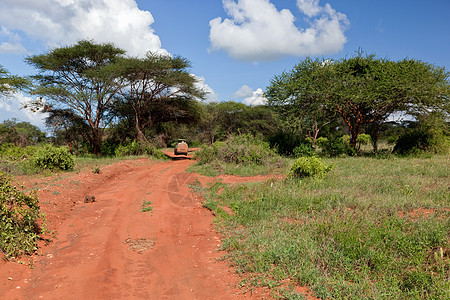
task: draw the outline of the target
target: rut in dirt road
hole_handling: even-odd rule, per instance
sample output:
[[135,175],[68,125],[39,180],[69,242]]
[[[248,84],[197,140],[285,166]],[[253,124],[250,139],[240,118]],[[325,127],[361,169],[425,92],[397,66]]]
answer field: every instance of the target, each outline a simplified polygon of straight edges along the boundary
[[[217,249],[220,241],[212,227],[212,215],[191,195],[187,184],[195,181],[195,175],[186,173],[186,168],[193,162],[186,160],[181,160],[136,167],[91,190],[96,199],[94,203],[76,205],[69,216],[60,226],[55,241],[45,249],[44,255],[37,261],[33,269],[28,269],[23,276],[26,283],[19,288],[8,290],[4,295],[5,299],[217,299],[260,298],[255,295],[245,294],[235,288],[238,279],[225,263],[217,260],[221,255]],[[143,204],[151,207],[151,211],[142,212]]]

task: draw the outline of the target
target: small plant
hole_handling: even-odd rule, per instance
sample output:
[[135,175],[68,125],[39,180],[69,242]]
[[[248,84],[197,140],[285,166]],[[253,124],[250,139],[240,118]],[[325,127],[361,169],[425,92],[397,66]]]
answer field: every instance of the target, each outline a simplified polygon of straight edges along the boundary
[[95,168],[94,166],[93,173],[94,174],[100,174],[101,172],[101,171],[100,167],[96,166]]
[[333,166],[331,165],[325,165],[320,158],[316,157],[299,157],[294,163],[291,167],[288,176],[293,178],[316,177],[321,178],[325,177],[326,173],[332,170]]
[[152,211],[152,207],[151,206],[152,202],[151,201],[147,201],[143,200],[142,205],[141,213],[142,212],[147,212]]

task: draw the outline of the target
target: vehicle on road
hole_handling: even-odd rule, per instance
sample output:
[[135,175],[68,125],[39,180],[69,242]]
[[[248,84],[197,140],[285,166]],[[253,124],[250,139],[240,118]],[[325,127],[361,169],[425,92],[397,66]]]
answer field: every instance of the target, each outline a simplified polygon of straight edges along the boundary
[[174,155],[188,155],[188,145],[185,140],[183,140],[181,139],[176,145],[174,149]]

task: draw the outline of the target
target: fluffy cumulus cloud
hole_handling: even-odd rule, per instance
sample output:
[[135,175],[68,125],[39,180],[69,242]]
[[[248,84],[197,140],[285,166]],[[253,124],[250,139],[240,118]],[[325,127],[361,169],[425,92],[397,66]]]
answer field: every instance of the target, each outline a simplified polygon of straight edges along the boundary
[[208,102],[218,102],[219,100],[219,95],[215,93],[213,89],[207,84],[204,77],[200,77],[193,74],[192,75],[196,80],[196,82],[197,88],[201,89],[206,92],[206,96],[205,101]]
[[134,0],[41,0],[37,1],[29,0],[1,0],[0,5],[0,25],[3,29],[0,33],[0,53],[24,51],[24,47],[20,43],[20,37],[15,33],[20,32],[28,36],[41,41],[48,47],[54,47],[72,44],[82,39],[91,39],[97,42],[114,42],[116,46],[125,49],[130,56],[142,56],[149,50],[166,52],[161,47],[161,41],[150,26],[155,22],[150,12],[140,10]]
[[334,53],[340,51],[346,42],[345,31],[349,23],[346,15],[336,11],[328,4],[321,6],[318,0],[297,0],[297,5],[307,24],[307,28],[298,28],[295,23],[295,18],[291,11],[287,9],[278,10],[269,0],[223,0],[224,8],[230,18],[223,19],[219,17],[210,21],[210,42],[213,50],[224,50],[233,58],[246,61],[271,61],[287,55],[297,56],[318,55]]
[[248,105],[261,105],[265,104],[267,100],[264,96],[264,94],[261,88],[259,88],[255,91],[250,87],[246,85],[243,85],[234,95],[235,98],[242,98],[244,103]]

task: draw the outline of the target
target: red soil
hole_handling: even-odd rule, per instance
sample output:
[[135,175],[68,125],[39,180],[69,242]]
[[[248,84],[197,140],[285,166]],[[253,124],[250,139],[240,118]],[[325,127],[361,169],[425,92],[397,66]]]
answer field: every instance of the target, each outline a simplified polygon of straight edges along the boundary
[[[55,231],[52,244],[41,246],[40,255],[27,258],[34,268],[14,262],[0,261],[0,299],[270,299],[269,293],[262,290],[254,290],[244,293],[246,288],[237,288],[240,278],[224,261],[218,260],[224,254],[218,251],[220,239],[213,229],[211,213],[202,207],[200,199],[191,194],[187,184],[195,181],[198,175],[186,173],[186,168],[194,162],[187,160],[179,160],[157,163],[144,159],[120,163],[101,168],[100,175],[89,171],[76,174],[63,174],[24,183],[27,188],[41,187],[38,192],[42,210],[47,214],[49,229]],[[96,203],[83,203],[85,195],[95,195]],[[143,201],[151,202],[152,211],[142,212]]]

